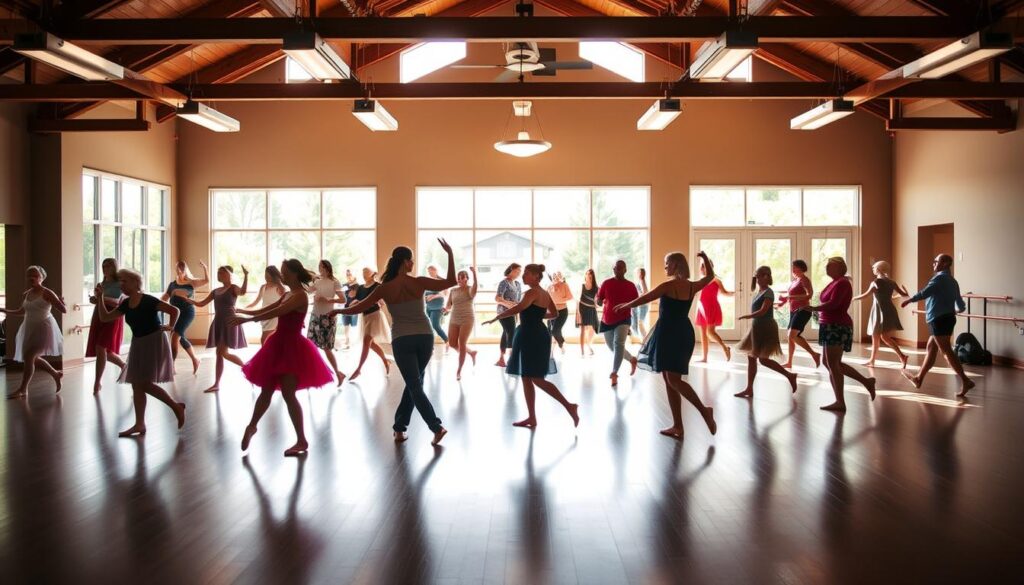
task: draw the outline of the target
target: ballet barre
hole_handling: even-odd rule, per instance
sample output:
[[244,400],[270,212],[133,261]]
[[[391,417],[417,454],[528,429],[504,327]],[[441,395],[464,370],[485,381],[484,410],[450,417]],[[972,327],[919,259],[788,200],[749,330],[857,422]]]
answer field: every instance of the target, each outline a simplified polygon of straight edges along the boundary
[[[961,296],[967,300],[967,308],[966,313],[971,315],[972,304],[972,300],[976,299],[982,301],[982,334],[983,332],[982,346],[987,348],[987,338],[988,304],[989,300],[1001,302],[1010,302],[1014,298],[1006,295],[986,295],[969,292]],[[968,317],[968,332],[971,333],[971,321]],[[1007,319],[993,319],[991,320],[1008,320]],[[1016,320],[1013,324],[1016,325]]]

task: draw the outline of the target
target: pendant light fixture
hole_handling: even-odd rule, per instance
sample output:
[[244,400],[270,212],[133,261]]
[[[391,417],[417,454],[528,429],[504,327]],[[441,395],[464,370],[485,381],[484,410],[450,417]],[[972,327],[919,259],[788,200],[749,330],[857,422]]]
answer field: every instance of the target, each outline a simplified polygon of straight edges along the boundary
[[398,122],[377,100],[365,99],[355,100],[353,108],[353,115],[372,131],[398,131]]
[[350,67],[344,60],[320,35],[313,31],[301,30],[285,34],[283,41],[283,49],[286,54],[301,65],[310,75],[318,80],[337,80],[350,79],[352,76]]
[[176,110],[176,115],[189,121],[207,128],[216,132],[239,132],[241,122],[215,109],[209,107],[202,103],[197,102],[190,100]]
[[680,100],[667,97],[666,98],[657,100],[638,120],[636,125],[638,130],[645,131],[659,131],[664,129],[681,114],[681,105]]
[[850,115],[854,113],[854,102],[850,100],[840,99],[832,99],[802,114],[791,119],[790,124],[791,129],[796,130],[813,130],[821,127]]
[[[507,123],[503,136],[510,136],[510,130],[513,120],[517,119],[520,121],[519,130],[515,132],[515,138],[502,140],[494,143],[494,148],[500,152],[522,158],[530,157],[548,151],[552,146],[550,142],[544,140],[539,117],[532,117],[532,102],[527,100],[518,100],[513,102],[513,111]],[[539,139],[532,137],[527,129],[527,120],[532,118],[536,119]]]
[[13,50],[18,53],[47,64],[77,77],[91,81],[111,81],[124,79],[124,70],[122,66],[46,32],[17,34],[14,40]]
[[937,79],[1013,49],[1013,40],[1011,35],[1006,33],[980,31],[936,50],[902,67],[903,78]]
[[706,44],[699,50],[689,69],[689,74],[692,79],[705,80],[722,80],[758,48],[758,36],[746,30],[728,30],[717,39]]

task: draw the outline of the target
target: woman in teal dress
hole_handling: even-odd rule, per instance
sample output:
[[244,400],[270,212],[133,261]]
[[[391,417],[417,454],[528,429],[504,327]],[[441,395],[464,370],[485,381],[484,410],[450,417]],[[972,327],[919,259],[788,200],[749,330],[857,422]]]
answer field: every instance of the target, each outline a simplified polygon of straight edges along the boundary
[[[531,264],[524,267],[523,282],[529,287],[518,304],[501,313],[501,319],[520,314],[520,323],[512,337],[511,354],[506,367],[506,373],[522,377],[524,391],[529,417],[512,424],[518,427],[535,428],[537,424],[535,409],[535,388],[539,387],[560,403],[572,418],[575,426],[579,425],[578,405],[569,402],[552,382],[545,380],[547,375],[556,373],[557,369],[551,356],[551,334],[544,320],[556,318],[559,311],[550,296],[540,285],[545,269],[543,264]],[[486,325],[495,321],[498,317],[484,323]]]
[[667,396],[673,419],[673,426],[659,431],[664,435],[681,440],[684,433],[681,415],[681,397],[693,404],[704,419],[712,435],[718,431],[712,408],[704,405],[692,387],[681,378],[688,373],[688,365],[694,349],[695,341],[694,329],[689,319],[689,311],[694,298],[715,276],[712,264],[703,251],[698,254],[707,268],[706,276],[696,281],[689,280],[689,267],[685,256],[680,252],[673,252],[665,256],[665,272],[668,279],[642,296],[630,302],[617,305],[615,311],[626,311],[659,298],[659,318],[646,340],[638,357],[639,367],[661,374],[665,382]]

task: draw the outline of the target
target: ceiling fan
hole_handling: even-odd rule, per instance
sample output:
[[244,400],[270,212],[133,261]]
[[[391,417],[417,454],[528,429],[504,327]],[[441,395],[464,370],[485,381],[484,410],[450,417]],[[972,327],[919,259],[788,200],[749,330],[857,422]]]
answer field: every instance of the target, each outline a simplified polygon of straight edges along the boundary
[[494,81],[505,82],[521,79],[527,73],[537,76],[555,76],[558,70],[588,70],[593,69],[593,64],[589,61],[556,61],[556,50],[552,48],[539,48],[536,42],[528,41],[512,42],[506,46],[505,56],[506,64],[484,65],[452,65],[453,69],[506,69],[499,73]]

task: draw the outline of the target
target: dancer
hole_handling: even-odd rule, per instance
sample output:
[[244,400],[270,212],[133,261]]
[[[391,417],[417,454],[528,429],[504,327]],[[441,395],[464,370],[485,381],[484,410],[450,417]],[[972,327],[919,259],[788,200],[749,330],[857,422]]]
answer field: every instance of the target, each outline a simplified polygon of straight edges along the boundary
[[172,358],[177,359],[179,343],[191,360],[193,368],[193,375],[197,373],[200,362],[195,355],[192,344],[187,337],[187,330],[195,318],[195,307],[186,300],[194,298],[195,289],[209,284],[209,270],[207,265],[204,261],[199,262],[204,274],[203,279],[196,279],[191,272],[186,262],[183,260],[176,263],[175,268],[176,273],[175,278],[169,285],[161,299],[179,310],[179,318],[171,337]]
[[32,265],[26,271],[27,289],[23,295],[21,308],[15,309],[0,309],[1,313],[25,317],[16,335],[14,361],[23,362],[23,372],[21,384],[14,392],[8,395],[9,399],[27,396],[27,388],[34,375],[36,367],[41,368],[54,379],[57,394],[62,390],[63,372],[56,369],[42,357],[47,356],[61,356],[63,351],[63,339],[60,328],[51,313],[54,306],[62,314],[66,313],[67,309],[63,299],[50,289],[43,286],[47,273],[41,266]]
[[[505,372],[510,375],[521,376],[528,413],[528,418],[513,423],[513,426],[534,429],[537,425],[535,406],[535,388],[539,387],[562,405],[573,420],[575,427],[579,425],[578,405],[569,402],[554,384],[545,380],[545,376],[558,372],[551,355],[551,334],[543,319],[553,319],[559,315],[553,299],[540,285],[546,267],[542,264],[528,264],[523,271],[523,282],[529,287],[519,304],[508,309],[503,315],[522,315],[513,337],[509,362]],[[483,324],[488,325],[499,318],[495,317]]]
[[[98,311],[94,309],[86,345],[86,357],[96,357],[93,394],[97,394],[101,390],[103,372],[108,361],[113,363],[123,370],[126,364],[118,354],[123,340],[123,332],[124,320],[120,317],[111,322],[107,323],[100,320]],[[100,263],[103,276],[100,285],[104,291],[102,297],[90,296],[89,301],[94,304],[105,303],[108,308],[116,308],[120,301],[122,294],[117,276],[118,266],[115,258],[106,258]]]
[[810,311],[820,313],[819,345],[823,346],[823,356],[836,399],[834,403],[821,407],[824,411],[846,412],[844,392],[844,376],[850,377],[864,385],[873,401],[876,395],[875,388],[875,378],[864,376],[842,360],[844,352],[852,351],[853,335],[853,322],[848,312],[853,295],[852,285],[846,276],[848,269],[845,260],[841,257],[833,257],[828,259],[826,266],[826,273],[832,280],[820,294],[820,305],[808,307]]
[[[357,291],[360,285],[350,269],[346,269],[345,274],[346,281],[342,286],[343,293],[345,300],[345,307],[354,302]],[[358,325],[358,315],[344,315],[342,318],[344,350],[350,349],[350,329]]]
[[461,381],[461,373],[467,353],[475,367],[477,351],[468,348],[468,339],[474,330],[475,314],[473,304],[478,288],[478,279],[475,267],[470,266],[469,270],[473,276],[473,284],[471,289],[468,285],[469,274],[464,270],[457,272],[457,286],[450,291],[445,311],[450,313],[449,324],[449,344],[459,352],[459,358],[456,379]]
[[[362,318],[359,322],[360,326],[359,334],[362,341],[362,348],[358,366],[348,379],[354,380],[358,377],[371,349],[382,360],[387,376],[390,372],[390,365],[380,345],[391,343],[390,331],[379,302],[368,307],[362,314]],[[354,294],[345,306],[349,306],[368,297],[380,285],[376,280],[376,272],[365,266],[362,271],[364,283],[353,288]]]
[[924,288],[908,299],[901,303],[901,307],[924,300],[926,301],[926,319],[930,332],[925,358],[917,375],[911,375],[908,370],[903,370],[903,374],[916,388],[920,388],[925,377],[934,364],[938,352],[942,353],[947,363],[955,372],[961,380],[961,390],[957,396],[965,396],[976,385],[966,375],[956,353],[951,346],[951,337],[955,328],[957,313],[966,311],[966,305],[960,293],[959,285],[950,272],[953,262],[952,255],[940,254],[933,261],[934,274]]
[[319,348],[323,351],[336,376],[338,386],[342,386],[345,376],[339,369],[333,351],[335,346],[337,321],[332,313],[335,302],[346,302],[340,282],[333,276],[333,267],[330,261],[323,259],[318,263],[318,275],[312,284],[313,300],[313,308],[310,314],[307,336]]
[[[133,335],[126,365],[117,382],[132,385],[135,416],[135,424],[118,434],[120,438],[146,435],[145,414],[148,394],[167,405],[175,414],[178,430],[185,424],[185,404],[174,400],[159,384],[173,381],[174,373],[173,361],[168,334],[173,331],[179,316],[178,308],[142,292],[142,275],[132,270],[122,269],[117,272],[122,291],[126,296],[114,311],[109,310],[105,303],[97,303],[101,321],[109,323],[123,315]],[[162,326],[160,312],[168,315],[169,323]],[[103,294],[102,286],[97,285],[95,292],[97,297]]]
[[232,317],[230,325],[236,327],[248,322],[260,322],[270,319],[278,319],[278,329],[242,368],[244,377],[262,390],[255,404],[249,425],[245,429],[241,443],[242,452],[247,451],[260,421],[268,409],[275,391],[280,391],[296,434],[296,443],[284,452],[284,456],[297,456],[307,452],[309,446],[304,431],[302,408],[296,396],[297,390],[324,386],[332,382],[331,371],[321,357],[314,343],[302,335],[302,329],[309,303],[306,288],[312,280],[312,275],[296,258],[283,261],[280,269],[283,284],[290,290],[278,301],[248,318]]
[[706,270],[703,277],[697,281],[689,280],[690,271],[687,260],[681,252],[673,252],[665,256],[665,270],[668,280],[633,301],[620,305],[617,309],[624,310],[643,305],[659,299],[659,317],[640,352],[638,360],[643,368],[661,374],[666,386],[666,393],[673,419],[673,426],[659,431],[663,435],[682,440],[684,433],[681,411],[681,396],[695,406],[707,425],[712,435],[716,434],[717,427],[712,408],[704,405],[692,387],[681,378],[688,374],[688,365],[694,349],[695,341],[694,330],[689,318],[689,311],[696,294],[716,279],[712,265],[702,250],[698,256]]
[[756,271],[751,283],[751,291],[758,291],[751,304],[751,313],[738,317],[738,320],[752,319],[750,328],[737,348],[748,353],[748,364],[747,385],[745,389],[733,396],[744,398],[752,398],[754,381],[760,364],[783,375],[789,382],[794,394],[797,389],[797,374],[788,371],[772,358],[782,353],[778,333],[778,328],[773,315],[774,293],[770,286],[773,282],[771,270],[768,266],[761,266]]
[[871,353],[868,361],[865,365],[871,367],[875,365],[881,340],[894,351],[901,363],[902,370],[907,367],[908,358],[891,336],[892,332],[902,330],[898,312],[893,302],[894,296],[909,297],[909,292],[889,277],[890,267],[889,263],[885,261],[877,261],[872,266],[872,272],[876,277],[865,292],[852,298],[855,302],[872,295],[873,301],[867,329],[872,338],[872,344]]
[[[735,291],[728,291],[719,277],[714,276],[708,284],[700,290],[696,315],[696,324],[701,330],[701,341],[702,357],[698,363],[707,363],[710,339],[712,339],[721,346],[727,361],[731,361],[731,349],[724,342],[715,329],[723,324],[723,314],[719,300],[719,295],[730,297],[735,296]],[[708,276],[709,270],[714,275],[713,267],[709,267],[707,261],[701,257],[699,269],[702,278]]]
[[596,299],[598,288],[594,271],[588,268],[585,273],[576,315],[576,325],[580,330],[580,341],[581,357],[585,353],[585,348],[589,350],[589,355],[594,355],[592,343],[595,335],[600,326],[600,321],[597,315],[597,306]]
[[[447,291],[425,291],[425,304],[427,316],[435,333],[441,338],[445,346],[445,353],[449,348],[449,337],[443,328],[441,323],[444,309],[447,299]],[[427,272],[429,277],[436,280],[439,279],[437,266],[432,264],[427,267]]]
[[503,330],[500,340],[500,356],[495,365],[501,367],[506,367],[505,356],[505,351],[510,348],[516,325],[516,315],[503,316],[503,312],[517,305],[522,300],[522,292],[520,283],[516,280],[522,272],[521,266],[517,263],[511,263],[504,272],[504,279],[498,285],[495,299],[497,303],[496,316]]
[[[235,310],[240,314],[253,315],[260,311],[251,310],[258,305],[264,309],[276,303],[286,292],[281,273],[276,266],[270,265],[265,268],[265,283],[261,286],[255,299],[243,309]],[[260,323],[262,331],[261,336],[261,345],[265,343],[268,337],[273,334],[279,321],[275,318],[265,320]]]
[[224,361],[227,360],[241,367],[245,364],[239,357],[231,353],[228,349],[239,349],[247,347],[245,336],[241,326],[231,325],[235,312],[237,298],[246,294],[248,283],[248,269],[242,264],[243,282],[242,287],[232,284],[233,267],[225,265],[218,268],[217,278],[221,286],[211,291],[207,297],[201,301],[187,298],[186,302],[202,308],[213,301],[215,313],[208,332],[206,348],[216,348],[215,380],[212,386],[206,389],[205,393],[219,392],[219,386],[224,368]]
[[616,261],[613,267],[613,276],[602,283],[596,296],[596,303],[603,306],[600,329],[604,336],[606,345],[613,353],[612,371],[609,377],[612,387],[617,387],[619,369],[624,357],[628,360],[631,366],[630,375],[636,374],[637,360],[625,347],[628,336],[631,317],[631,311],[620,311],[615,308],[638,298],[636,285],[625,278],[628,266],[622,259]]
[[[646,320],[649,308],[647,304],[643,304],[632,309],[630,331],[642,340],[646,338],[647,334]],[[642,267],[635,269],[637,294],[642,297],[650,291],[646,282],[646,269]]]
[[556,271],[551,274],[552,284],[548,287],[547,291],[553,300],[557,310],[557,316],[549,322],[549,328],[551,335],[564,355],[565,351],[564,346],[565,341],[563,333],[563,328],[568,316],[568,302],[573,299],[572,293],[561,272]]
[[395,442],[407,441],[407,430],[414,406],[433,433],[432,445],[438,445],[447,432],[436,415],[432,405],[423,388],[424,372],[433,352],[433,339],[432,328],[424,311],[424,293],[429,290],[439,291],[448,289],[456,284],[454,259],[451,246],[444,239],[438,239],[448,258],[446,279],[410,276],[414,265],[413,252],[410,248],[402,246],[396,247],[388,261],[381,284],[366,298],[352,306],[341,310],[341,314],[355,314],[382,299],[387,305],[392,317],[392,346],[396,363],[406,384],[401,401],[396,411],[393,428]]
[[813,286],[810,280],[806,275],[808,269],[805,261],[799,259],[792,261],[791,268],[793,278],[785,295],[781,295],[779,301],[775,306],[780,308],[787,303],[790,305],[790,316],[787,328],[788,334],[788,356],[784,368],[791,369],[796,345],[800,346],[811,355],[816,368],[820,365],[821,355],[814,351],[803,336],[804,330],[811,317],[811,312],[807,309],[813,296]]

